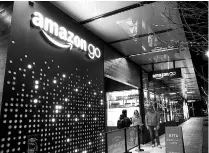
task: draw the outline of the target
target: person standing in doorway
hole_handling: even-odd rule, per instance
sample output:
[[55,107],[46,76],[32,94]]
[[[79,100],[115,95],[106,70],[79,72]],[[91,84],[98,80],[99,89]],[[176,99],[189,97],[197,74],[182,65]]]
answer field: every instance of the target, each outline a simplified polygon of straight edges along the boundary
[[[132,118],[132,122],[133,126],[135,126],[139,125],[139,133],[137,132],[138,133],[138,137],[140,137],[142,133],[142,120],[141,116],[138,111],[139,110],[135,110]],[[144,151],[144,149],[141,149],[140,146],[138,147],[140,148],[139,151]],[[137,152],[138,150],[138,149],[136,150]]]
[[160,127],[160,116],[158,112],[154,110],[153,106],[149,106],[148,109],[148,110],[145,116],[145,120],[146,126],[149,131],[151,140],[152,142],[152,147],[155,147],[155,142],[154,138],[156,138],[156,141],[158,148],[162,148],[162,146],[160,144],[159,135],[158,131]]

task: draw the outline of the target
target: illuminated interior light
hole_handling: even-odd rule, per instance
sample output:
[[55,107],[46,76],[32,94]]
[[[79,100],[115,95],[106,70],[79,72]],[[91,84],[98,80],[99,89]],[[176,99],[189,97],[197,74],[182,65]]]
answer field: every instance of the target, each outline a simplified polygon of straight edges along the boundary
[[88,83],[89,84],[91,84],[90,80]]
[[70,142],[70,139],[68,137],[67,142]]
[[90,103],[88,106],[89,107],[91,107]]
[[102,133],[100,133],[100,136],[102,136]]
[[186,93],[195,93],[195,91],[189,91]]
[[67,114],[67,117],[70,117],[70,114]]
[[96,92],[94,92],[94,95],[96,95]]
[[83,114],[82,117],[85,117],[85,114]]
[[75,91],[78,92],[78,89],[76,87]]
[[168,93],[171,95],[175,95],[177,93]]
[[103,93],[103,91],[100,92]]
[[68,100],[68,98],[65,98],[65,102],[69,101]]
[[55,122],[55,118],[52,118],[52,122]]
[[57,46],[61,48],[70,48],[71,51],[73,47],[74,46],[70,43],[69,43],[66,45],[60,43],[56,41],[52,38],[43,30],[41,30],[45,37],[52,43]]
[[55,113],[59,113],[59,112],[58,108],[56,111],[55,109]]
[[93,142],[89,142],[89,145],[93,144],[91,143]]
[[96,116],[94,119],[95,120],[97,120]]
[[146,50],[146,49],[143,45],[142,47],[145,52]]
[[205,55],[208,57],[209,57],[209,51],[207,51]]
[[86,149],[85,151],[81,152],[83,153],[87,153]]
[[39,84],[39,81],[37,80],[36,79],[35,84]]
[[75,118],[75,121],[78,121],[78,118]]
[[75,149],[75,152],[78,152],[78,149]]
[[32,65],[30,64],[27,65],[28,69],[32,69]]
[[53,80],[53,83],[56,84],[57,82],[57,80]]
[[34,103],[38,103],[38,100],[36,99],[34,99]]

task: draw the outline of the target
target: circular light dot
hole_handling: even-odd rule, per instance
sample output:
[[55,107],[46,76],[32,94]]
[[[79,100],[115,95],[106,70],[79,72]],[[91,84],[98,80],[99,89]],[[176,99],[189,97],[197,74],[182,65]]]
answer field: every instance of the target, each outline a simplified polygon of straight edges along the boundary
[[33,102],[36,103],[39,101],[36,99],[35,98]]
[[52,122],[55,122],[55,118],[52,118]]
[[66,75],[64,74],[61,76],[64,78],[66,78]]
[[75,121],[78,121],[78,118],[75,118]]
[[89,107],[91,107],[90,103],[88,106]]
[[88,83],[89,84],[91,84],[90,80]]
[[93,144],[91,143],[93,142],[89,142],[89,145]]
[[82,117],[85,117],[85,114],[83,114]]
[[39,84],[39,81],[37,80],[36,79],[35,84]]
[[56,105],[55,108],[58,109],[62,109],[62,106],[60,105]]
[[68,137],[67,142],[70,142],[70,139]]
[[100,92],[103,93],[103,91]]
[[78,152],[78,149],[75,149],[75,152]]
[[59,113],[59,110],[55,110],[55,113]]
[[75,91],[78,92],[78,89],[76,87]]
[[53,83],[56,84],[57,82],[57,80],[53,80]]
[[68,100],[68,98],[65,98],[66,103]]
[[37,85],[35,85],[35,89],[38,89],[40,87]]
[[31,69],[33,67],[31,66],[33,65],[29,64],[27,65],[28,69]]
[[70,114],[67,114],[67,117],[70,117]]

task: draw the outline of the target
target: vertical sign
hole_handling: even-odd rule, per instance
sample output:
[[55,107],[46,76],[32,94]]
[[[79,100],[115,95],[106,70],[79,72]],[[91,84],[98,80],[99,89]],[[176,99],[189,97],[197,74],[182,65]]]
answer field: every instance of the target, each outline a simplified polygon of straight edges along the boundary
[[166,127],[166,134],[165,138],[166,146],[166,153],[185,153],[183,140],[182,127]]
[[37,153],[38,151],[38,135],[34,134],[35,135],[29,135],[28,138],[28,144],[27,147],[28,145],[27,153]]
[[108,133],[107,136],[107,137],[108,153],[124,153],[125,151],[125,135],[124,130],[118,130],[120,131]]
[[137,146],[138,144],[138,128],[136,125],[135,127],[131,127],[127,128],[126,132],[127,144],[127,150],[129,150]]

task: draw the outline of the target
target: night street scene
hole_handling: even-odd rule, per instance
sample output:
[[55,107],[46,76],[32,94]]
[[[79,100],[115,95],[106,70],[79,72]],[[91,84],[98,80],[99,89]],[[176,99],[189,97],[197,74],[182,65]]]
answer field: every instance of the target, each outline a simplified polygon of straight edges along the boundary
[[110,0],[106,1],[96,0],[70,0],[66,1],[0,1],[0,134],[0,153],[146,153],[208,153],[208,60],[209,56],[208,39],[208,1],[116,1]]

